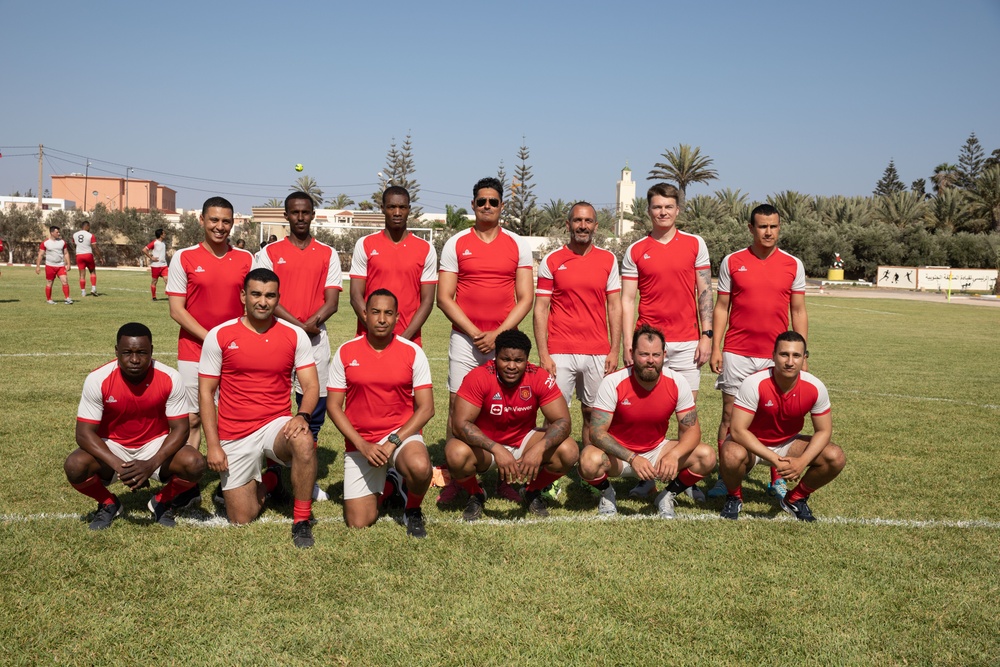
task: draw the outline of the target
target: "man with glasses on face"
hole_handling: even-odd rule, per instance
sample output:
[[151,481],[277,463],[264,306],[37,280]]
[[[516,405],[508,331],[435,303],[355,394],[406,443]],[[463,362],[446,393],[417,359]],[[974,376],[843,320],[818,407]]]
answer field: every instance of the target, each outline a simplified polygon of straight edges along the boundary
[[[449,369],[448,382],[449,395],[448,439],[453,433],[453,414],[457,393],[467,373],[493,358],[496,338],[500,332],[516,328],[532,308],[533,277],[531,252],[528,243],[521,237],[500,227],[503,184],[492,176],[480,180],[474,185],[472,205],[476,220],[473,227],[453,235],[442,248],[437,304],[452,323],[449,350]],[[451,502],[459,491],[453,482],[443,490],[438,499],[439,504]],[[498,490],[498,495],[516,502],[520,500],[516,492],[504,483]]]

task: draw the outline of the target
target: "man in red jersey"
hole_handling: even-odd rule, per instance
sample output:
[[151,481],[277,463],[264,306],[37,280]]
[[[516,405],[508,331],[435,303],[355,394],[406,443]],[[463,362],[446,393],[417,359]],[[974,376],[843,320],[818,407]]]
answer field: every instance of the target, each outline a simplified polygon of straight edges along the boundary
[[117,332],[114,360],[89,374],[85,382],[77,416],[76,439],[78,446],[66,459],[64,466],[67,479],[77,491],[98,501],[98,509],[89,525],[90,530],[107,529],[122,510],[121,500],[106,488],[117,478],[133,492],[144,486],[150,479],[166,483],[147,504],[155,521],[168,528],[175,525],[174,510],[180,506],[186,493],[195,488],[205,469],[206,461],[198,451],[185,445],[188,432],[187,408],[180,376],[174,369],[153,360],[152,334],[144,324],[126,323]]
[[165,283],[167,282],[169,273],[168,268],[166,238],[163,229],[156,229],[154,233],[154,239],[142,249],[143,254],[150,263],[151,273],[151,289],[152,301],[157,301],[156,289],[158,280],[162,277]]
[[[507,330],[495,337],[496,358],[475,369],[466,376],[459,390],[454,410],[455,436],[446,441],[445,454],[451,476],[470,496],[462,519],[473,522],[482,516],[486,496],[476,476],[496,466],[500,478],[509,483],[521,480],[527,484],[524,498],[529,513],[541,517],[549,516],[541,490],[567,473],[577,461],[580,449],[569,435],[571,425],[567,406],[554,378],[545,370],[528,362],[531,340],[519,330]],[[546,427],[540,430],[535,427],[539,410],[546,419]]]
[[[804,338],[808,338],[808,323],[805,301],[805,276],[802,261],[776,247],[781,226],[778,210],[768,204],[761,204],[752,211],[749,226],[752,237],[752,246],[726,256],[720,265],[713,329],[719,334],[713,341],[711,368],[718,376],[715,386],[723,392],[723,408],[718,434],[720,453],[728,435],[735,397],[743,380],[750,375],[773,365],[771,343],[776,336],[789,329],[789,312],[791,316],[791,328]],[[773,471],[770,489],[775,495],[783,496],[786,490],[785,481]],[[721,477],[708,496],[719,497],[725,494],[725,486]]]
[[435,414],[428,358],[419,346],[394,332],[397,324],[397,299],[390,290],[377,289],[368,296],[365,312],[365,334],[343,344],[336,352],[331,363],[327,408],[331,419],[345,437],[344,520],[349,527],[372,526],[378,519],[378,493],[384,504],[387,474],[400,475],[396,488],[404,497],[404,520],[408,535],[418,538],[427,537],[420,505],[432,479],[432,466],[420,431]]
[[546,255],[540,264],[533,313],[534,334],[538,350],[540,366],[554,376],[566,402],[570,402],[574,388],[581,403],[583,422],[582,439],[584,447],[590,444],[590,427],[592,407],[602,378],[617,368],[622,334],[621,285],[617,259],[614,254],[593,245],[597,222],[596,210],[588,202],[580,202],[571,207],[567,223],[571,238],[565,246]]
[[82,297],[86,297],[86,274],[89,269],[90,274],[91,292],[93,296],[97,296],[96,281],[97,283],[95,255],[99,261],[101,257],[96,242],[96,238],[90,231],[90,221],[84,220],[81,224],[81,229],[73,233],[72,238],[75,244],[75,250],[76,260],[79,271],[79,281]]
[[[736,520],[742,507],[742,481],[751,468],[762,460],[776,470],[783,480],[799,483],[778,501],[781,508],[802,521],[815,521],[807,502],[811,494],[837,477],[847,463],[843,449],[831,442],[832,420],[829,396],[826,387],[818,378],[803,370],[808,354],[805,338],[795,331],[784,331],[776,337],[773,352],[773,366],[750,376],[743,381],[736,397],[726,446],[722,451],[719,463],[721,476],[727,488],[727,497],[720,517]],[[814,432],[811,436],[800,433],[807,413],[811,417]]]
[[[661,331],[666,339],[665,365],[686,379],[696,402],[700,385],[700,367],[711,358],[712,318],[711,268],[706,244],[700,236],[683,232],[676,228],[676,219],[681,209],[681,194],[674,185],[659,182],[648,189],[647,198],[652,230],[648,236],[632,244],[625,252],[622,263],[622,305],[624,335],[628,336],[640,325],[647,324]],[[641,481],[629,494],[634,497],[644,497],[656,491],[656,480]],[[689,494],[700,502],[705,495],[695,487],[689,487]],[[631,363],[633,352],[626,346],[624,358],[626,364]],[[634,316],[637,291],[639,296],[638,319]]]
[[[662,333],[644,323],[632,336],[633,364],[606,377],[600,386],[592,420],[592,445],[584,449],[580,456],[580,476],[600,491],[598,510],[601,515],[617,514],[616,493],[608,477],[637,477],[642,480],[659,480],[668,484],[655,500],[660,518],[671,519],[675,516],[675,497],[704,477],[716,464],[715,452],[707,445],[700,442],[701,432],[692,392],[684,376],[665,366],[665,341]],[[666,434],[672,414],[678,415],[678,440],[669,440]]]
[[52,299],[52,286],[56,276],[60,279],[62,290],[66,304],[72,304],[73,300],[69,296],[69,289],[67,275],[67,270],[70,260],[67,244],[61,237],[61,231],[59,227],[54,225],[49,228],[49,238],[41,242],[36,260],[35,274],[39,274],[43,257],[45,262],[46,282],[45,292],[47,303],[52,304],[56,303]]
[[421,345],[420,332],[434,305],[437,276],[437,255],[433,245],[407,231],[407,221],[410,211],[409,191],[400,186],[390,186],[382,194],[382,208],[385,218],[385,230],[358,239],[354,249],[350,274],[350,295],[351,305],[358,317],[357,335],[365,334],[365,314],[367,298],[377,289],[388,289],[399,299],[395,334]]
[[[261,475],[261,459],[265,457],[291,469],[293,497],[292,543],[300,549],[314,545],[310,522],[313,490],[317,468],[315,448],[309,429],[309,418],[318,402],[319,382],[308,336],[303,330],[275,317],[274,313],[279,301],[279,278],[270,269],[253,269],[245,277],[241,299],[245,307],[245,316],[215,326],[205,337],[199,368],[199,399],[210,469],[219,473],[228,518],[232,523],[243,524],[254,520],[264,508],[267,495],[275,490],[280,481],[280,470],[272,466]],[[303,395],[300,412],[291,417],[290,393],[292,370],[297,374]],[[218,390],[218,413],[214,404]]]
[[[447,241],[442,249],[437,302],[439,307],[453,324],[449,344],[449,411],[447,437],[453,435],[455,399],[458,391],[467,373],[493,358],[496,336],[502,331],[516,328],[532,307],[533,277],[531,252],[526,240],[500,227],[503,185],[497,178],[486,177],[474,185],[472,205],[476,220],[474,226],[456,234]],[[455,498],[458,489],[452,484],[444,489],[438,499],[438,503],[447,503]],[[516,493],[502,480],[497,493],[514,501]]]
[[198,389],[198,367],[203,341],[209,330],[226,321],[239,317],[245,311],[240,297],[245,276],[251,269],[253,257],[248,251],[234,249],[228,242],[233,223],[233,206],[227,199],[216,196],[205,201],[199,221],[204,233],[204,239],[200,244],[177,251],[171,259],[166,290],[168,298],[171,318],[180,325],[178,344],[178,369],[183,379],[188,401],[190,432],[188,444],[198,450],[201,440]]
[[[320,387],[319,402],[315,404],[309,420],[311,432],[315,443],[326,416],[326,379],[329,375],[330,347],[325,321],[337,311],[342,284],[342,275],[339,257],[333,248],[316,240],[311,234],[311,224],[315,216],[313,200],[306,192],[292,192],[285,200],[284,215],[289,224],[290,234],[284,239],[270,243],[256,254],[254,268],[266,268],[275,272],[281,281],[284,297],[275,312],[276,316],[303,330],[309,337],[318,375],[323,380]],[[294,382],[297,405],[302,406],[302,392],[297,377]]]

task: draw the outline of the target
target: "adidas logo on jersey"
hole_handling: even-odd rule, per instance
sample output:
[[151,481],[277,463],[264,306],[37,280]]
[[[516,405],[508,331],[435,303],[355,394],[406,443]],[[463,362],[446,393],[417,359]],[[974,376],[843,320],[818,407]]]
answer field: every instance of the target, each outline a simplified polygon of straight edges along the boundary
[[353,359],[348,365],[348,366],[353,367],[358,367],[360,366],[359,362],[355,359]]
[[736,270],[739,272],[745,272],[749,270],[745,267],[746,266],[741,265],[739,269]]
[[461,254],[464,256],[471,256],[472,254],[470,250],[468,249],[467,249]]
[[500,392],[496,392],[492,399],[493,400],[498,401],[502,400],[502,396]]
[[768,399],[767,403],[765,403],[764,407],[773,407],[774,405],[772,401]]
[[557,271],[567,270],[567,267],[563,264],[558,267]]
[[109,404],[116,403],[118,402],[113,395],[110,395],[106,400],[105,402]]
[[237,342],[233,341],[227,347],[227,349],[234,350],[239,349],[239,346],[235,343]]
[[205,271],[202,266],[198,265],[194,272],[197,273],[205,272]]
[[627,398],[622,401],[622,405],[625,406],[630,406],[631,404],[628,398]]
[[281,264],[286,264],[286,262],[283,258],[279,258],[276,263],[280,265]]

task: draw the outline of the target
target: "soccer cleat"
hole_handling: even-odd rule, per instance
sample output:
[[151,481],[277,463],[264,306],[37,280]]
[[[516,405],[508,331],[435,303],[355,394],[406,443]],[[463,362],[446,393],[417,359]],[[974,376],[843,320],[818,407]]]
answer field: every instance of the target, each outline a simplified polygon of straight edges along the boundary
[[312,494],[312,499],[317,502],[330,500],[328,493],[321,488],[318,483],[315,483]]
[[386,478],[394,488],[391,494],[388,498],[383,499],[383,508],[387,509],[396,508],[405,508],[407,501],[407,492],[405,488],[405,481],[401,474],[395,468],[391,467],[387,469]]
[[119,499],[115,497],[113,502],[107,504],[99,505],[97,511],[88,526],[90,530],[103,530],[109,527],[114,519],[122,512],[122,505]]
[[147,505],[148,509],[152,512],[154,521],[162,526],[169,528],[175,527],[176,523],[174,513],[174,508],[169,504],[155,501],[155,496],[152,496]]
[[498,479],[496,487],[496,497],[505,499],[512,502],[519,503],[523,502],[523,499],[518,490],[508,483],[499,479]]
[[792,503],[787,502],[783,496],[779,501],[780,507],[800,521],[810,522],[814,522],[816,519],[808,506],[806,498],[802,498]]
[[81,290],[81,299],[86,297],[87,296],[87,292],[85,290]]
[[193,508],[199,505],[201,501],[200,489],[197,485],[181,493],[176,496],[171,503],[171,507],[176,511],[180,511]]
[[720,476],[715,485],[706,493],[709,498],[714,498],[726,496],[728,492],[724,483]]
[[738,497],[731,495],[727,495],[722,511],[720,513],[720,517],[724,519],[736,520],[737,519],[742,508],[742,502]]
[[64,303],[67,305],[71,305],[74,303],[72,299],[68,297],[67,296]]
[[609,484],[607,488],[600,491],[600,496],[598,500],[598,513],[601,515],[611,516],[617,514],[616,495],[614,488]]
[[533,496],[527,506],[527,511],[536,517],[545,518],[549,516],[549,512],[541,492],[533,492]]
[[562,490],[563,485],[565,482],[566,478],[565,476],[557,479],[550,484],[541,491],[542,497],[552,502],[557,502]]
[[474,494],[470,496],[462,516],[462,519],[467,522],[472,522],[476,521],[482,517],[484,509],[484,504],[486,499],[485,494]]
[[51,305],[55,305],[56,302],[53,300],[49,299],[48,301],[47,299],[47,304]]
[[294,546],[301,549],[314,547],[314,539],[312,533],[310,521],[305,520],[294,523],[292,527],[292,536]]
[[158,301],[157,297],[152,297],[152,301],[154,302]]
[[455,501],[460,491],[460,487],[452,480],[447,483],[447,484],[440,492],[436,501],[440,505],[447,505]]
[[91,291],[91,295],[95,297],[99,296],[98,295],[96,288],[93,288]]
[[784,498],[787,493],[787,484],[786,479],[780,478],[773,483],[769,483],[767,489],[768,493],[779,498]]
[[628,497],[633,498],[644,498],[656,492],[656,480],[643,480],[634,486],[628,493]]
[[706,498],[704,492],[695,485],[694,485],[685,489],[685,494],[689,497],[696,502],[705,502]]
[[664,490],[657,497],[655,501],[658,509],[658,516],[662,519],[671,519],[675,518],[675,498],[676,494],[668,490]]
[[424,523],[424,518],[421,509],[418,507],[410,509],[404,511],[403,520],[407,530],[407,535],[419,539],[425,538],[427,535]]

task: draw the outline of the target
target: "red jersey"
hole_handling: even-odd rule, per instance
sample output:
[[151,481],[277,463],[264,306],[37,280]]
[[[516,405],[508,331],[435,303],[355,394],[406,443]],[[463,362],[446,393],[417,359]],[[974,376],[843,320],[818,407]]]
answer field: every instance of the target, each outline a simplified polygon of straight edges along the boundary
[[695,404],[689,384],[683,377],[665,366],[660,377],[652,390],[648,391],[633,378],[633,365],[606,376],[601,382],[593,409],[613,414],[608,432],[619,444],[633,452],[640,453],[652,450],[664,440],[672,413],[680,415],[694,408]]
[[773,369],[765,369],[747,377],[741,385],[735,400],[735,407],[754,415],[749,430],[764,445],[770,447],[779,446],[801,432],[806,414],[821,415],[831,412],[831,404],[826,387],[819,379],[805,371],[800,372],[798,382],[786,393],[782,393],[773,377]]
[[[185,308],[201,326],[209,330],[228,320],[240,317],[244,310],[240,295],[245,277],[252,267],[253,255],[247,251],[230,247],[222,257],[218,257],[200,244],[177,251],[170,261],[166,290],[168,296],[186,297]],[[203,344],[182,327],[179,334],[178,349],[178,360],[198,362]]]
[[233,440],[247,436],[278,417],[291,414],[291,371],[315,366],[309,339],[303,330],[276,318],[269,329],[261,335],[249,328],[238,318],[226,322],[210,330],[204,341],[199,367],[199,377],[219,378],[218,427],[220,440]]
[[544,256],[538,270],[536,295],[551,297],[548,324],[548,348],[550,354],[570,354],[607,355],[610,351],[607,311],[607,295],[619,292],[621,288],[617,259],[612,252],[593,246],[585,255],[579,255],[565,246]]
[[[515,294],[516,270],[524,268],[532,269],[531,249],[525,239],[502,228],[496,238],[490,243],[483,242],[475,233],[473,227],[451,236],[442,249],[440,271],[458,274],[456,301],[463,312],[477,328],[483,331],[491,331],[497,329],[516,304]],[[453,325],[454,330],[459,331],[458,327]]]
[[495,361],[491,360],[485,364],[474,369],[465,377],[458,392],[459,397],[480,408],[480,412],[474,423],[485,436],[498,443],[513,447],[519,447],[522,440],[536,426],[538,409],[562,397],[554,377],[538,366],[528,363],[524,376],[517,387],[508,387],[499,381],[496,372]]
[[154,360],[144,378],[135,385],[122,376],[117,359],[107,363],[89,374],[85,381],[77,416],[78,421],[98,425],[98,437],[112,440],[127,448],[138,448],[169,432],[168,420],[187,418],[186,397],[181,376],[176,370]]
[[342,275],[339,258],[334,249],[312,238],[306,248],[301,251],[286,238],[269,244],[260,250],[255,257],[253,268],[266,268],[275,272],[279,278],[280,303],[290,314],[301,322],[308,320],[325,302],[325,289],[342,290]]
[[[403,425],[414,414],[414,391],[432,387],[428,360],[418,344],[396,336],[384,350],[378,351],[371,347],[365,335],[344,343],[338,348],[331,362],[328,393],[346,392],[345,409],[353,426],[364,439],[370,442],[377,442]],[[345,440],[346,451],[357,451],[352,442]]]
[[788,329],[790,298],[792,294],[804,294],[805,286],[804,266],[799,259],[777,248],[767,259],[760,259],[748,248],[726,256],[721,263],[718,280],[718,294],[730,294],[729,326],[725,334],[724,351],[742,356],[762,358],[771,358],[776,337]]
[[[351,279],[365,279],[364,300],[376,289],[388,289],[398,298],[398,319],[393,333],[400,334],[408,327],[420,305],[420,292],[422,284],[437,284],[437,255],[433,245],[409,232],[398,244],[393,242],[385,230],[358,239],[354,249],[350,274]],[[356,334],[361,335],[367,331],[364,323],[359,320]],[[419,330],[413,340],[419,344],[420,334]]]
[[[710,268],[709,256],[704,240],[699,236],[677,230],[672,239],[664,244],[648,236],[632,244],[625,252],[622,263],[622,279],[638,281],[639,304],[636,328],[645,323],[660,330],[668,342],[681,342],[698,340],[700,335],[696,288],[696,271]],[[711,322],[702,323],[702,328],[711,328]],[[623,336],[630,337],[632,332],[623,332]]]

